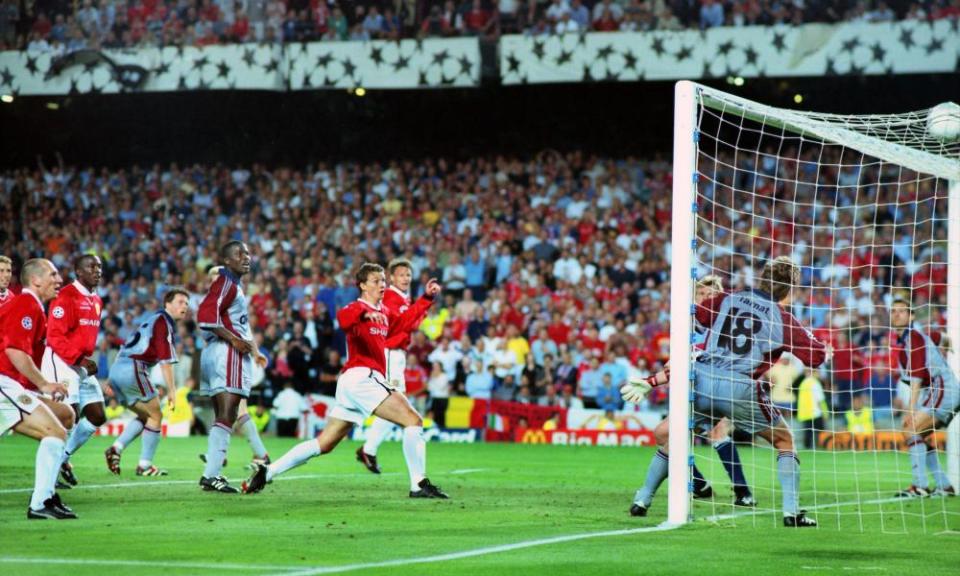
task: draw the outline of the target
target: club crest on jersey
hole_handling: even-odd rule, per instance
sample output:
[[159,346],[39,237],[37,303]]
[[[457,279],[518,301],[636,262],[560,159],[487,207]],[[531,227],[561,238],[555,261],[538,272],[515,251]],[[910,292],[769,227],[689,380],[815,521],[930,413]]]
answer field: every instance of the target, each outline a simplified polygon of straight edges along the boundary
[[52,309],[51,313],[53,317],[57,319],[61,319],[65,316],[65,312],[62,306],[57,306]]
[[26,394],[25,394],[18,396],[17,401],[21,404],[29,406],[32,402],[33,401],[31,397]]
[[24,329],[28,330],[32,329],[33,325],[32,319],[28,316],[24,316],[21,321],[21,324]]

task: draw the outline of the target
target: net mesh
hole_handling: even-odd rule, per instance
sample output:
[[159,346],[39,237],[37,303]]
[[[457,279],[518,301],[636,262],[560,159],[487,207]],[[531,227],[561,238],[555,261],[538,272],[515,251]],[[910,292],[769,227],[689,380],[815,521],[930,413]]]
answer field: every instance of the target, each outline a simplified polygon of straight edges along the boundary
[[[818,519],[821,528],[893,532],[937,532],[957,526],[960,498],[904,499],[894,495],[911,485],[911,464],[900,429],[910,392],[899,374],[900,331],[891,328],[889,309],[894,297],[905,298],[913,309],[917,326],[926,332],[945,333],[947,309],[947,216],[948,180],[960,175],[960,141],[946,142],[929,136],[926,111],[882,116],[846,116],[778,110],[712,91],[701,94],[697,120],[695,262],[697,277],[717,276],[727,292],[755,288],[762,267],[777,256],[789,256],[801,269],[801,282],[783,306],[834,352],[819,369],[809,369],[788,353],[766,373],[770,399],[781,411],[793,432],[801,469],[800,505]],[[696,465],[714,488],[714,498],[694,501],[694,515],[718,521],[755,524],[780,523],[781,495],[776,450],[761,440],[746,436],[734,420],[730,432],[722,421],[718,429],[696,429],[693,440]],[[732,434],[756,507],[735,506],[727,451],[713,450]],[[944,433],[933,435],[939,466],[945,468]],[[940,352],[952,355],[945,338]]]

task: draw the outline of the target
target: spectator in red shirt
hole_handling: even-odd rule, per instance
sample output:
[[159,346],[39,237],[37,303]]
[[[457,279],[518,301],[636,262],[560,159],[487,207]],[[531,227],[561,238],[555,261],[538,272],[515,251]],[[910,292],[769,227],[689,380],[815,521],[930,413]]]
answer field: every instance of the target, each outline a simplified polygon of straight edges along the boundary
[[602,32],[610,32],[619,30],[619,24],[608,9],[604,11],[599,20],[595,21],[593,26],[595,31]]
[[837,330],[834,343],[833,365],[834,369],[833,396],[833,410],[841,412],[846,411],[852,405],[852,396],[860,392],[864,384],[863,377],[863,372],[865,365],[862,351],[848,340],[846,329]]
[[484,9],[481,0],[473,0],[471,7],[463,16],[463,20],[465,32],[470,35],[481,35],[489,33],[491,26],[493,22],[490,13]]

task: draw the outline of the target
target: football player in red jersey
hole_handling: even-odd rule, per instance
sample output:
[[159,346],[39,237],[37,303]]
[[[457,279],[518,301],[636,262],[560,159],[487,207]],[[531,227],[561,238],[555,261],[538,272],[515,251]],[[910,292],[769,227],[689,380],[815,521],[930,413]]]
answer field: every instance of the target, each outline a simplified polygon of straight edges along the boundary
[[[26,262],[21,272],[21,280],[24,290],[7,305],[0,316],[0,435],[12,428],[14,432],[39,440],[40,444],[36,456],[35,485],[27,513],[27,519],[71,519],[77,516],[60,499],[54,489],[68,431],[62,421],[62,414],[70,415],[69,409],[57,411],[57,399],[64,397],[68,391],[65,385],[47,380],[37,367],[43,355],[46,332],[46,321],[43,305],[54,297],[63,282],[55,266],[48,260],[34,259]],[[41,394],[49,395],[54,401],[42,398]]]
[[[387,268],[389,283],[383,297],[383,303],[388,312],[388,321],[392,325],[399,321],[401,316],[407,313],[412,304],[409,293],[413,275],[413,269],[410,260],[399,258],[390,262]],[[406,394],[405,368],[406,358],[406,351],[410,344],[412,332],[416,331],[426,312],[410,320],[410,330],[394,333],[386,340],[386,385],[402,394]],[[371,472],[377,474],[381,472],[377,459],[378,448],[385,438],[394,428],[394,424],[382,418],[376,417],[366,432],[366,442],[356,451],[356,458]]]
[[338,379],[335,405],[328,414],[326,427],[317,438],[300,443],[269,466],[261,464],[242,488],[246,494],[258,492],[276,476],[304,463],[314,457],[331,452],[356,424],[361,424],[371,413],[403,427],[403,449],[410,476],[410,498],[444,498],[448,497],[425,476],[426,450],[421,417],[404,396],[388,386],[384,374],[386,370],[385,346],[392,336],[409,330],[413,320],[430,307],[434,298],[442,289],[434,278],[427,283],[425,292],[395,324],[390,323],[391,312],[381,303],[386,286],[383,268],[378,264],[364,263],[356,274],[356,281],[361,293],[360,298],[339,311],[337,317],[340,327],[347,335],[348,360]]
[[61,289],[50,305],[47,322],[47,345],[43,358],[41,369],[46,380],[65,382],[69,391],[66,403],[72,406],[77,416],[77,423],[70,432],[64,452],[60,473],[62,482],[59,486],[66,488],[77,485],[77,479],[69,462],[70,456],[82,447],[105,421],[104,396],[97,375],[98,367],[94,359],[99,331],[102,308],[102,301],[95,291],[102,277],[102,264],[100,258],[91,254],[82,254],[74,260],[75,281]]
[[11,301],[15,295],[9,287],[11,282],[12,274],[12,260],[6,256],[0,255],[0,308]]

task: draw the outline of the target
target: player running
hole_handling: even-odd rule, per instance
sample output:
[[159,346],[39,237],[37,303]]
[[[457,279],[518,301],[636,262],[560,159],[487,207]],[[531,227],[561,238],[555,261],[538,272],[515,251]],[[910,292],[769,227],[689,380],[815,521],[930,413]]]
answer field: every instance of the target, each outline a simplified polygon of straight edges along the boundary
[[39,440],[35,469],[35,484],[27,512],[27,519],[76,519],[76,514],[62,502],[55,490],[56,479],[63,455],[67,431],[62,422],[64,416],[72,425],[70,409],[62,404],[43,398],[39,394],[47,394],[55,400],[65,397],[68,392],[67,385],[47,380],[38,367],[44,354],[46,331],[46,317],[43,305],[55,297],[63,281],[54,265],[48,260],[34,259],[26,262],[21,271],[22,292],[0,311],[0,436],[12,428],[14,432]]
[[[704,352],[693,362],[695,421],[699,426],[726,417],[739,428],[769,441],[778,451],[778,476],[783,492],[782,501],[784,525],[790,527],[814,527],[817,523],[799,508],[799,464],[790,429],[769,398],[766,386],[758,379],[786,352],[790,352],[808,366],[817,367],[826,360],[826,347],[808,332],[793,315],[782,309],[778,303],[788,297],[792,287],[799,281],[799,270],[787,256],[781,256],[766,264],[760,276],[760,289],[716,295],[696,306],[696,320],[710,329]],[[630,513],[635,516],[645,516],[656,491],[668,474],[669,421],[664,419],[654,430],[659,448],[650,465],[644,485],[637,493]],[[669,384],[662,371],[647,383],[629,384],[624,390],[625,396],[634,391],[640,398],[653,386]]]
[[356,274],[356,281],[361,293],[359,299],[341,309],[336,315],[340,326],[347,334],[348,359],[338,379],[335,405],[328,414],[326,427],[317,438],[300,443],[271,465],[260,465],[243,487],[245,494],[259,492],[277,476],[317,456],[331,452],[356,424],[360,424],[372,414],[403,427],[403,450],[409,471],[411,487],[409,497],[414,498],[449,498],[425,476],[426,450],[421,417],[404,396],[388,386],[384,376],[386,370],[385,343],[398,334],[409,332],[414,321],[430,307],[434,298],[442,289],[434,278],[427,283],[425,293],[393,325],[388,321],[392,314],[382,302],[386,285],[383,266],[365,262]]
[[101,320],[102,300],[95,292],[102,276],[102,264],[100,258],[91,254],[82,254],[74,259],[75,281],[61,289],[50,305],[47,328],[47,345],[41,366],[44,377],[49,381],[63,382],[68,386],[69,394],[66,403],[72,406],[76,414],[77,422],[71,431],[66,444],[60,469],[61,482],[60,487],[67,488],[77,485],[78,481],[69,462],[71,456],[80,449],[106,420],[103,391],[97,377],[98,367],[94,359]]
[[[412,304],[409,294],[413,273],[412,263],[408,259],[398,258],[390,262],[387,269],[390,284],[383,296],[383,304],[386,310],[389,324],[393,325],[400,321],[400,316],[406,313]],[[412,332],[416,331],[426,312],[413,320],[408,331],[392,333],[386,341],[386,385],[401,394],[406,394],[406,385],[404,373],[406,366],[406,350],[410,344]],[[356,458],[372,473],[380,474],[381,470],[377,462],[377,450],[386,437],[395,427],[393,423],[379,417],[374,417],[373,423],[367,431],[365,444],[356,451]]]
[[[221,474],[224,461],[229,447],[231,431],[237,420],[239,406],[249,395],[252,384],[253,361],[264,367],[267,362],[253,341],[247,302],[241,286],[241,278],[250,272],[251,258],[247,245],[239,241],[229,241],[220,248],[219,255],[223,267],[199,307],[197,318],[206,344],[201,353],[201,389],[214,400],[215,420],[208,437],[208,450],[205,460],[205,469],[199,483],[204,490],[226,493],[239,493]],[[260,457],[267,458],[266,451],[257,435]]]
[[[901,331],[899,361],[902,381],[910,385],[910,395],[907,410],[902,422],[902,434],[908,448],[912,472],[912,486],[898,493],[897,497],[910,498],[932,496],[955,496],[956,492],[940,465],[935,444],[932,435],[936,428],[948,426],[960,408],[960,383],[949,367],[939,347],[941,333],[927,333],[914,323],[914,316],[908,302],[902,298],[895,298],[891,305],[891,327]],[[927,472],[933,475],[935,486],[932,492],[927,488]]]
[[105,451],[107,466],[113,474],[119,475],[121,455],[125,447],[142,434],[142,441],[140,458],[135,472],[137,476],[164,476],[168,473],[152,464],[160,440],[162,416],[160,401],[156,390],[150,380],[149,374],[152,367],[159,364],[167,391],[167,400],[175,408],[177,389],[174,366],[178,361],[175,348],[177,323],[183,320],[189,309],[189,293],[181,288],[173,288],[166,292],[163,301],[165,307],[147,318],[124,344],[110,370],[110,381],[118,401],[136,414],[137,418],[129,422],[114,444]]

